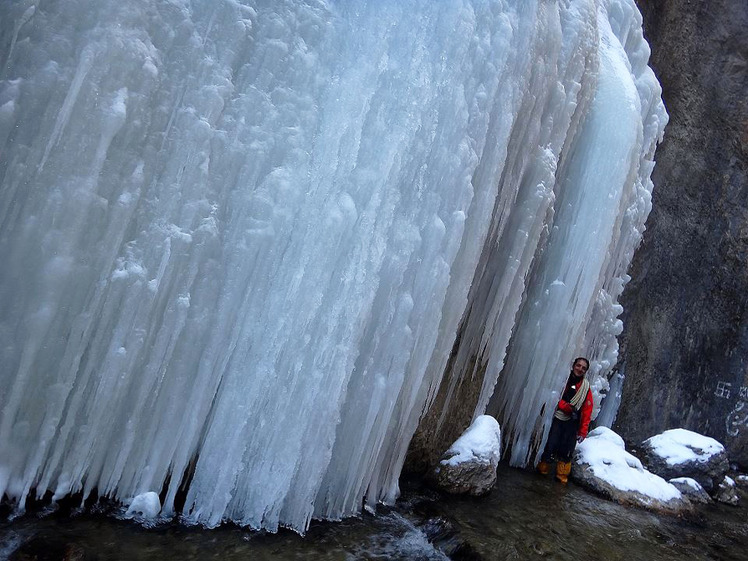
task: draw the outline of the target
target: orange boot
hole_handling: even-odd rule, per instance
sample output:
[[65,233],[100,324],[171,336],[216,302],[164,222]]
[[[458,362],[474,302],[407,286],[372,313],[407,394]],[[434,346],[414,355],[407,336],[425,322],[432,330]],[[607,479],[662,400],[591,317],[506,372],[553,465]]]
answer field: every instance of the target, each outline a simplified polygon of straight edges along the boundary
[[542,475],[547,475],[549,472],[549,466],[547,462],[543,461],[541,461],[537,466],[537,471]]
[[558,461],[556,467],[556,479],[563,484],[567,484],[569,475],[571,470],[571,462],[564,462]]

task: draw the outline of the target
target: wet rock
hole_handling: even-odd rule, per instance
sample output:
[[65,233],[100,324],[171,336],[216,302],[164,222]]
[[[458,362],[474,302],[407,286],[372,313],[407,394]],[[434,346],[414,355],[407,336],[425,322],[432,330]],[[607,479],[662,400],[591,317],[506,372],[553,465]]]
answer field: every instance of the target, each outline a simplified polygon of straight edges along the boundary
[[21,545],[17,550],[10,555],[9,561],[85,561],[89,559],[84,548],[80,545],[75,543],[65,543],[61,540],[53,538],[49,536],[37,536]]
[[748,488],[748,475],[742,474],[738,474],[740,475],[735,476],[734,480],[736,484],[740,487],[744,488]]
[[714,499],[719,502],[735,506],[737,506],[739,502],[739,498],[735,482],[732,478],[726,476],[722,482],[717,487],[713,495]]
[[686,477],[696,480],[708,493],[712,493],[724,478],[729,469],[728,458],[724,446],[714,439],[683,429],[672,429],[645,440],[642,444],[643,461],[650,471],[666,479]]
[[574,481],[604,496],[620,503],[638,506],[658,511],[677,513],[691,510],[692,504],[677,488],[660,477],[646,470],[639,459],[626,451],[622,438],[607,427],[598,427],[590,432],[586,440],[578,445],[575,451],[571,476]]
[[656,498],[633,489],[626,490],[618,488],[609,482],[595,476],[591,466],[583,464],[572,470],[572,479],[578,483],[608,498],[621,504],[636,506],[656,511],[672,513],[682,513],[692,509],[692,505],[688,498],[682,494],[678,497],[671,498],[667,500]]
[[454,466],[442,465],[436,467],[430,480],[434,484],[440,489],[451,494],[467,494],[475,496],[486,494],[494,485],[496,481],[495,471],[492,472],[490,465],[479,461],[471,461]]
[[64,561],[85,561],[86,557],[85,550],[80,546],[76,544],[68,544],[64,551]]
[[673,485],[685,496],[691,501],[695,503],[707,504],[712,501],[709,495],[704,489],[696,480],[688,477],[672,478],[668,481]]
[[475,549],[461,537],[458,527],[453,521],[443,516],[435,516],[422,522],[420,527],[430,542],[448,557],[451,561],[483,561],[483,557],[475,551]]
[[442,490],[452,494],[466,494],[477,496],[487,493],[494,485],[496,481],[496,471],[500,457],[500,429],[496,420],[492,416],[484,415],[477,418],[463,434],[447,451],[429,475],[429,482]]

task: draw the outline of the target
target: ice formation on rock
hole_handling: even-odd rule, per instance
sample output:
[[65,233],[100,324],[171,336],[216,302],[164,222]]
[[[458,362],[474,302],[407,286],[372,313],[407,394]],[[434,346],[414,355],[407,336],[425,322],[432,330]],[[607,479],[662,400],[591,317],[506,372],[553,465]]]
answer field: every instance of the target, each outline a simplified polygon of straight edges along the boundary
[[[666,120],[633,0],[491,1],[356,1],[72,0],[59,4],[23,0],[0,3],[0,356],[0,491],[22,504],[29,493],[98,493],[123,500],[165,486],[162,514],[170,513],[184,473],[193,473],[183,514],[186,520],[212,527],[224,520],[275,530],[280,524],[304,531],[312,516],[336,518],[358,512],[362,502],[392,501],[410,437],[444,372],[461,319],[469,308],[481,316],[466,332],[486,369],[484,391],[475,415],[483,414],[499,378],[491,409],[498,413],[516,464],[526,462],[549,422],[548,404],[575,351],[590,350],[598,395],[616,351],[618,299],[649,208],[654,148]],[[477,284],[478,272],[493,280]]]

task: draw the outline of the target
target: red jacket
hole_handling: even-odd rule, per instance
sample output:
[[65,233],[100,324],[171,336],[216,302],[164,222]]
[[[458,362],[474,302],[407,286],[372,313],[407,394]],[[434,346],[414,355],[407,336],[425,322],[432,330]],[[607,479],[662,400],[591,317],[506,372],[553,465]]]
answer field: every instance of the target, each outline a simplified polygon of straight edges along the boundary
[[[593,406],[593,399],[591,390],[588,390],[587,395],[579,411],[580,415],[579,425],[577,433],[578,437],[586,438],[588,432]],[[558,404],[558,408],[565,413],[570,415],[573,411],[573,407],[569,402],[562,399]],[[564,392],[564,396],[566,396],[570,389],[571,381],[569,381]]]

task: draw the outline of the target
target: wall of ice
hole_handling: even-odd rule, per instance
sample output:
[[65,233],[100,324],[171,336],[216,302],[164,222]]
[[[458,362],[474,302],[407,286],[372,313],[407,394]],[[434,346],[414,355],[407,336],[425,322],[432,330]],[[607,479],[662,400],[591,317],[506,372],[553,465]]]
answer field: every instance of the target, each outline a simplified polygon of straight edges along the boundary
[[[464,364],[479,355],[486,375],[475,416],[488,410],[499,414],[515,463],[527,463],[548,427],[550,402],[574,354],[591,354],[597,394],[606,389],[606,371],[615,359],[619,294],[648,209],[653,151],[666,120],[633,0],[495,1],[360,1],[114,0],[51,2],[24,0],[0,3],[0,386],[0,491],[21,504],[29,493],[96,494],[122,499],[164,489],[164,514],[171,514],[184,473],[191,473],[183,519],[211,526],[230,520],[255,527],[305,529],[312,517],[338,518],[397,496],[397,481],[411,436],[440,383],[460,325]],[[473,376],[467,365],[450,376]]]

